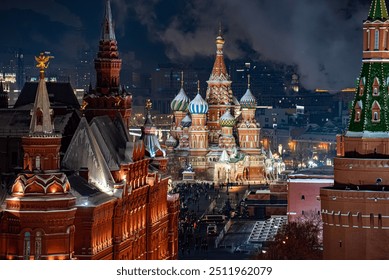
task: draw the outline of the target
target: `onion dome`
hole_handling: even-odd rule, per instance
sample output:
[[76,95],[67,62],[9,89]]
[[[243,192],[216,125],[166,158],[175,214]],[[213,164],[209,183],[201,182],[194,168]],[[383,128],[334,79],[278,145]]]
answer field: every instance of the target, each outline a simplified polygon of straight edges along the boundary
[[179,92],[176,97],[175,97],[171,103],[171,109],[174,111],[186,111],[188,107],[190,100],[188,96],[186,94],[183,88],[181,88]]
[[257,104],[256,99],[252,93],[251,94],[250,85],[250,75],[248,75],[248,87],[245,94],[244,94],[240,100],[241,107],[244,108],[251,109],[255,109]]
[[222,127],[233,127],[235,125],[236,119],[231,114],[229,109],[227,109],[225,113],[220,117],[219,122]]
[[246,92],[240,100],[240,104],[242,108],[255,109],[257,104],[256,101],[256,99],[253,94],[252,94],[250,89],[248,88],[246,91]]
[[183,127],[190,127],[192,123],[192,120],[190,116],[188,115],[187,115],[182,119],[181,124]]
[[176,147],[178,143],[177,139],[175,139],[171,134],[170,136],[166,141],[165,143],[167,147],[171,147],[172,148]]
[[206,114],[208,111],[208,103],[201,97],[200,92],[200,84],[198,80],[198,92],[195,98],[190,102],[189,107],[189,112],[192,114]]

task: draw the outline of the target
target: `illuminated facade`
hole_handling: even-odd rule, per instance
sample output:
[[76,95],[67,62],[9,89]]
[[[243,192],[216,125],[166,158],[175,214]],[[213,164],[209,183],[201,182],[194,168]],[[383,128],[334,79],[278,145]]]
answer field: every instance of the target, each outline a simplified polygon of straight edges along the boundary
[[344,135],[337,136],[337,156],[334,161],[334,186],[320,189],[321,211],[324,225],[323,229],[324,259],[388,259],[389,248],[387,242],[389,235],[389,210],[388,206],[389,192],[388,158],[389,152],[389,126],[387,97],[388,93],[389,69],[388,44],[389,18],[385,0],[373,0],[371,6],[368,17],[363,24],[363,54],[362,67],[355,94],[348,130]]
[[174,119],[171,129],[171,136],[165,144],[173,150],[173,154],[185,158],[187,165],[191,165],[197,173],[205,173],[204,179],[212,180],[217,183],[232,182],[249,182],[260,181],[264,179],[264,163],[265,155],[261,152],[259,134],[260,128],[255,119],[255,114],[257,103],[250,89],[250,81],[246,92],[239,102],[232,94],[231,83],[224,60],[223,50],[224,40],[220,30],[216,40],[216,56],[213,68],[208,83],[205,99],[201,96],[200,87],[195,98],[191,102],[183,88],[183,81],[180,90],[171,103]]
[[[9,195],[0,188],[0,201],[5,199],[5,207],[1,209],[0,224],[0,259],[132,259],[149,260],[176,259],[178,250],[178,228],[179,198],[177,194],[168,195],[168,177],[166,173],[167,160],[164,150],[159,146],[150,117],[151,103],[146,104],[147,118],[142,130],[142,138],[131,142],[126,121],[128,111],[120,107],[108,106],[105,114],[95,107],[88,111],[90,103],[84,104],[83,108],[86,116],[82,118],[61,161],[59,155],[62,135],[56,132],[53,122],[53,111],[50,105],[46,83],[43,75],[49,58],[43,54],[37,59],[41,74],[31,115],[29,134],[23,137],[24,164],[23,169],[11,185]],[[100,79],[105,78],[105,74],[98,75],[102,68],[116,63],[117,58],[113,56],[113,62],[106,58],[104,67],[96,62],[96,69],[99,79],[93,96],[86,96],[85,100],[109,100],[117,97],[116,87],[107,86]],[[110,10],[110,2],[107,0],[105,23],[108,17],[109,26],[103,25],[103,38],[114,38]],[[124,99],[130,102],[131,96],[126,93]]]

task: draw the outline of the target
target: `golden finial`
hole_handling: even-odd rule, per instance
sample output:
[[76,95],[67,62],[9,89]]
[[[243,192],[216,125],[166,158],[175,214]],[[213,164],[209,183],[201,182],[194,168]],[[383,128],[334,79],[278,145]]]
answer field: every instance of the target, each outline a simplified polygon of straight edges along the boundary
[[197,84],[198,93],[200,93],[200,82],[198,79]]
[[248,74],[248,88],[250,88],[250,74]]
[[146,110],[150,111],[152,107],[152,103],[151,99],[146,99],[146,103],[145,106]]
[[181,71],[181,88],[185,87],[184,86],[184,77],[183,79],[184,75],[184,73],[185,72]]
[[36,67],[40,69],[40,79],[44,79],[44,73],[45,69],[47,69],[49,64],[49,60],[52,58],[54,58],[54,56],[47,55],[50,54],[46,52],[44,53],[42,52],[37,58],[35,55],[35,59],[37,63]]

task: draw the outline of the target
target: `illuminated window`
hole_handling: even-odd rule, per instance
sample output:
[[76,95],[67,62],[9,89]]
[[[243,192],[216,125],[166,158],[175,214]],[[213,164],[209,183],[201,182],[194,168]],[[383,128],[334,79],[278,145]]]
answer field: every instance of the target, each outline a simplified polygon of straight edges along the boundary
[[381,108],[378,102],[376,101],[374,101],[372,108],[372,122],[376,122],[374,123],[380,122],[380,112]]
[[379,94],[379,81],[377,77],[375,79],[374,77],[373,86],[373,96],[378,96]]
[[31,238],[30,232],[25,232],[24,235],[23,251],[24,253],[24,259],[29,259],[31,253],[31,249],[30,236]]
[[35,165],[36,169],[40,169],[41,167],[41,160],[39,154],[37,157],[36,155],[35,161]]
[[374,46],[374,50],[378,50],[379,48],[379,31],[377,28],[375,31],[375,37]]
[[362,106],[362,101],[358,101],[355,103],[354,110],[355,112],[354,117],[354,121],[356,122],[360,122],[361,118]]
[[359,95],[362,96],[364,91],[365,78],[363,76],[360,80],[359,85]]

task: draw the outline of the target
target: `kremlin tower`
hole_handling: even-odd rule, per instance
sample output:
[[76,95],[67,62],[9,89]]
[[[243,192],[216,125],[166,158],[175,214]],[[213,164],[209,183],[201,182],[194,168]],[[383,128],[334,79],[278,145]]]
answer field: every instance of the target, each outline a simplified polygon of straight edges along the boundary
[[373,0],[371,6],[368,17],[363,24],[363,55],[362,66],[351,111],[348,131],[337,138],[337,156],[334,161],[334,187],[321,188],[320,195],[322,212],[323,228],[324,259],[387,259],[389,251],[387,244],[389,236],[389,210],[388,206],[389,196],[389,112],[388,108],[389,80],[389,65],[388,44],[389,18],[385,0]]
[[132,96],[120,87],[120,73],[122,61],[119,57],[118,48],[113,26],[111,8],[109,0],[107,0],[106,3],[104,18],[102,26],[101,37],[99,43],[99,49],[95,60],[96,78],[97,76],[96,88],[91,90],[85,95],[83,107],[85,111],[85,115],[89,122],[94,116],[108,115],[111,119],[115,118],[117,113],[120,113],[127,127],[129,126],[131,112]]

